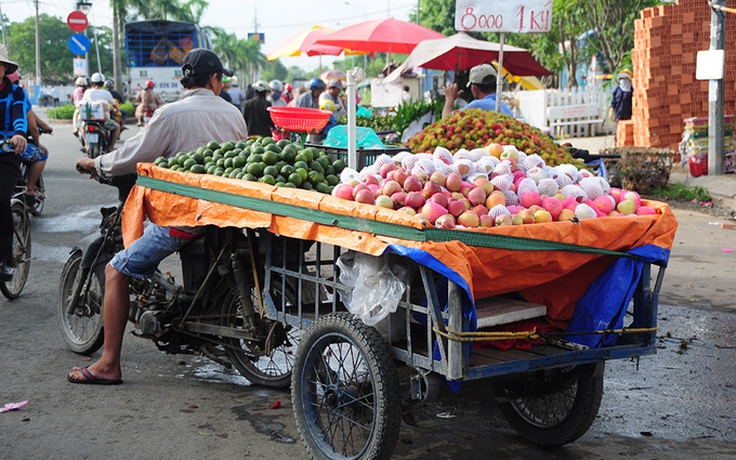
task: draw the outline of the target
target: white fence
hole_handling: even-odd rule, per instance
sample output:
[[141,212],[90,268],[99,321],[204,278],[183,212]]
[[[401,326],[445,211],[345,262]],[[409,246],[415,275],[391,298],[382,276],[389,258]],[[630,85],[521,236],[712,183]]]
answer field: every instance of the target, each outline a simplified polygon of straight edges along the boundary
[[609,121],[607,115],[612,93],[598,86],[588,85],[585,89],[577,87],[572,89],[519,91],[515,96],[515,105],[525,121],[533,126],[550,132],[554,136],[559,139],[574,137],[586,137],[613,133],[615,125]]

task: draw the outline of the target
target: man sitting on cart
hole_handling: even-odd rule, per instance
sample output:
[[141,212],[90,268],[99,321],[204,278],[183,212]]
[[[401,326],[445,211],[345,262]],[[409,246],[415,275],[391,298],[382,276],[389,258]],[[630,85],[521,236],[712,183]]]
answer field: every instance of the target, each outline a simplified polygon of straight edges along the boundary
[[[117,150],[93,159],[85,157],[78,159],[78,167],[93,175],[97,175],[104,179],[135,173],[137,162],[150,162],[161,155],[171,156],[180,151],[191,151],[211,141],[223,142],[247,138],[247,125],[236,107],[219,97],[223,75],[232,76],[233,72],[223,67],[219,58],[211,51],[204,49],[194,49],[184,56],[181,83],[186,90],[178,101],[164,106],[155,112],[148,125]],[[103,353],[98,361],[87,367],[75,367],[67,377],[71,383],[92,384],[120,384],[122,375],[120,359],[123,335],[126,327],[130,302],[129,283],[131,277],[142,278],[150,277],[162,260],[204,232],[204,227],[188,228],[162,227],[152,224],[146,228],[144,235],[114,257],[105,268],[105,291],[103,311],[104,331]]]

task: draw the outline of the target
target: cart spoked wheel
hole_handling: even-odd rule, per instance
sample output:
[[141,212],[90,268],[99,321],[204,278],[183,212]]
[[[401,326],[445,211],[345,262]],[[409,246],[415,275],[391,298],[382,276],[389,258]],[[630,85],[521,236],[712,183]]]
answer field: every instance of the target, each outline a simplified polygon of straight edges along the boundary
[[531,377],[513,381],[494,384],[495,395],[512,399],[500,404],[500,410],[513,428],[521,435],[539,445],[546,446],[561,446],[576,440],[588,431],[598,413],[603,393],[603,381],[604,361],[595,364],[540,370]]
[[292,379],[292,399],[297,428],[311,457],[315,459],[389,459],[397,442],[400,425],[400,400],[397,374],[387,346],[375,329],[366,326],[358,319],[347,313],[334,313],[320,318],[307,330],[297,351]]

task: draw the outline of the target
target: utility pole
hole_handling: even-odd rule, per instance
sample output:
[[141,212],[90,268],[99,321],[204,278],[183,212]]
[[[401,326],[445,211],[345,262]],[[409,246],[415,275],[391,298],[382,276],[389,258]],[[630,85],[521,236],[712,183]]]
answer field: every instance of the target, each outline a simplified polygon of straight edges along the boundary
[[41,70],[40,47],[39,19],[39,9],[38,0],[34,0],[35,6],[35,49],[36,71],[36,85],[41,85]]
[[[708,175],[722,175],[724,171],[725,152],[724,147],[724,105],[725,93],[724,78],[719,79],[710,79],[709,84],[709,105],[708,160]],[[725,50],[725,14],[723,10],[727,0],[712,0],[710,4],[712,8],[711,17],[710,42],[710,50]]]
[[7,46],[6,36],[5,31],[5,27],[4,16],[3,16],[1,4],[0,5],[0,24],[2,27],[2,35],[3,45]]
[[120,47],[120,27],[119,29],[120,19],[119,12],[117,6],[116,6],[118,2],[111,2],[113,9],[113,23],[112,27],[113,37],[113,71],[115,83],[115,88],[122,94],[124,94],[122,83],[122,67]]

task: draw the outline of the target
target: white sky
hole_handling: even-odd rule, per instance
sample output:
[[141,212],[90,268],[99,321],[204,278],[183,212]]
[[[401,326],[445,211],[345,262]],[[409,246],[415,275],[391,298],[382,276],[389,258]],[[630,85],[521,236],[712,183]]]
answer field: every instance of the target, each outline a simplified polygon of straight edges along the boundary
[[[391,17],[402,20],[409,20],[409,15],[418,2],[411,0],[380,0],[373,2],[358,0],[347,2],[343,0],[209,0],[209,6],[203,15],[202,25],[220,27],[240,38],[247,38],[247,34],[255,31],[254,23],[257,17],[257,31],[265,34],[265,42],[260,49],[267,55],[283,40],[293,33],[319,25],[337,29],[364,21]],[[0,0],[1,11],[12,22],[21,22],[27,17],[35,15],[35,2],[31,0]],[[39,12],[60,18],[65,21],[68,14],[76,8],[76,0],[39,0]],[[107,0],[89,0],[93,5],[87,17],[92,25],[112,27],[112,11]],[[282,58],[281,62],[287,67],[298,66],[308,71],[318,68],[320,64],[320,57],[303,57]],[[329,68],[333,58],[329,57],[322,57],[322,68]]]

